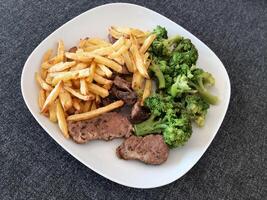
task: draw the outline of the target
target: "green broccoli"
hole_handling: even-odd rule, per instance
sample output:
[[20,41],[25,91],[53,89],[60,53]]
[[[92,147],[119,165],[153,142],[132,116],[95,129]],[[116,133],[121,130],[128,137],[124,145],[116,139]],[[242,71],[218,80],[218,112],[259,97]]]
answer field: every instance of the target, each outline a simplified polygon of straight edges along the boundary
[[151,51],[153,55],[162,56],[167,56],[167,57],[171,56],[172,53],[178,44],[182,39],[183,38],[177,35],[171,38],[165,39],[158,39],[154,40],[151,46]]
[[154,72],[155,76],[157,77],[159,86],[157,87],[160,89],[165,88],[165,79],[163,74],[160,68],[160,65],[158,64],[153,63],[155,64],[150,65],[149,69],[153,72]]
[[182,107],[180,103],[175,102],[171,96],[164,96],[158,94],[148,97],[145,101],[145,105],[151,110],[151,115],[149,119],[141,123],[134,126],[135,134],[139,136],[143,136],[148,134],[159,133],[163,133],[164,141],[171,147],[177,147],[183,145],[190,137],[192,133],[192,130],[189,116],[182,112]]
[[210,104],[214,104],[213,105],[218,103],[218,97],[215,96],[211,94],[210,93],[205,87],[205,85],[213,85],[215,84],[215,80],[213,76],[209,73],[204,71],[204,70],[198,68],[194,70],[193,69],[192,75],[193,73],[193,78],[191,79],[190,86],[193,88],[195,88],[203,99]]
[[174,84],[173,83],[169,91],[169,93],[173,96],[171,97],[175,97],[179,96],[183,93],[188,92],[192,90],[189,86],[188,78],[184,75],[178,75]]
[[163,27],[159,26],[157,26],[153,31],[152,33],[157,35],[157,39],[167,39],[168,38],[167,34],[167,30]]
[[199,96],[197,95],[187,95],[185,98],[185,105],[186,109],[190,115],[190,118],[195,121],[195,122],[198,126],[203,127],[205,122],[205,118],[207,113],[207,111],[209,108],[209,104]]

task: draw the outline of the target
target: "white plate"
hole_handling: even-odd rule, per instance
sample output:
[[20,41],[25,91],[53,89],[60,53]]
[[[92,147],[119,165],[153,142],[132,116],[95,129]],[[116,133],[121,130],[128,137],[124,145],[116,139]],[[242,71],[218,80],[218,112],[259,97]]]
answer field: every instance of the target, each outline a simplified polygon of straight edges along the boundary
[[[230,83],[228,75],[222,63],[216,55],[202,42],[193,35],[177,24],[163,16],[153,11],[143,7],[131,4],[121,3],[114,3],[97,7],[86,12],[71,20],[55,31],[39,44],[26,61],[22,74],[21,81],[21,87],[23,96],[27,106],[32,114],[38,122],[54,140],[73,156],[85,165],[99,174],[113,181],[126,186],[140,188],[151,188],[165,185],[174,181],[181,177],[193,167],[205,152],[216,134],[221,124],[226,113],[230,97]],[[188,143],[183,147],[171,150],[167,162],[159,166],[150,166],[137,161],[129,161],[121,160],[116,157],[115,150],[123,140],[114,140],[109,142],[99,141],[94,141],[84,145],[79,145],[70,140],[66,140],[62,135],[57,125],[51,122],[45,117],[39,114],[37,99],[39,89],[34,79],[34,73],[39,69],[42,56],[47,49],[55,47],[59,39],[63,39],[67,48],[74,46],[80,39],[87,36],[92,37],[96,37],[107,38],[107,28],[112,25],[134,27],[146,30],[151,30],[157,25],[165,26],[168,31],[168,36],[178,34],[191,39],[196,46],[199,52],[198,66],[199,66],[212,73],[216,79],[216,87],[211,91],[220,97],[220,104],[216,106],[211,106],[206,120],[206,124],[204,128],[194,128],[192,137]]]

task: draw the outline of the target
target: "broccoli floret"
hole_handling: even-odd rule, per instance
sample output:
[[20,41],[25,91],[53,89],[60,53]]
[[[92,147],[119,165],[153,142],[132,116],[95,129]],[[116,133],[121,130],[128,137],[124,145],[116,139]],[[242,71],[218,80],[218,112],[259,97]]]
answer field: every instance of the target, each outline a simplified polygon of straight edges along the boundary
[[135,130],[135,134],[139,136],[143,136],[149,134],[158,133],[162,133],[165,141],[170,147],[175,147],[183,145],[190,137],[192,132],[191,124],[190,123],[190,119],[188,115],[182,114],[182,109],[181,104],[175,102],[171,96],[164,97],[161,95],[156,95],[149,97],[145,101],[145,105],[151,110],[151,115],[149,119],[141,123],[134,126]]
[[188,78],[184,75],[178,75],[174,84],[173,83],[169,91],[169,93],[173,96],[171,97],[176,97],[181,95],[183,93],[188,92],[192,89],[189,86]]
[[161,56],[167,56],[167,57],[171,56],[172,53],[178,44],[182,39],[183,38],[178,35],[168,39],[158,39],[154,40],[151,46],[151,51],[154,55]]
[[164,27],[158,26],[153,30],[152,34],[153,33],[157,35],[157,39],[165,39],[169,36],[167,36],[167,31]]
[[169,145],[169,146],[173,148],[184,145],[189,139],[191,137],[192,133],[192,127],[188,115],[182,114],[179,118],[175,117],[171,118],[171,119],[168,124],[164,130],[163,135],[165,143]]
[[198,126],[203,127],[205,123],[205,118],[207,113],[208,107],[209,109],[209,104],[199,96],[197,95],[187,95],[185,98],[185,104],[186,109],[190,115],[190,118],[195,121],[195,122]]
[[198,69],[193,70],[192,75],[193,73],[193,78],[191,79],[190,86],[196,89],[200,95],[204,100],[210,104],[217,104],[219,98],[211,94],[210,93],[205,87],[205,84],[213,85],[215,84],[215,80],[211,74],[201,69],[197,68]]

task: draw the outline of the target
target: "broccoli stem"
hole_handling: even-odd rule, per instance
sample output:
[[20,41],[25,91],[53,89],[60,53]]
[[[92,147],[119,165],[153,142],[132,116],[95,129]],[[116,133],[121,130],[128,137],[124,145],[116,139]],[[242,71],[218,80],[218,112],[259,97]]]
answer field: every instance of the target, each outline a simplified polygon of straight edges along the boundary
[[150,66],[151,71],[153,71],[158,80],[159,84],[159,89],[165,88],[165,79],[163,74],[158,65],[154,64]]
[[153,120],[157,117],[153,115],[151,115],[147,120],[141,123],[134,125],[135,134],[138,136],[144,136],[150,134],[156,133],[160,133],[161,131],[161,122],[162,124],[161,120],[157,121],[155,121]]
[[218,97],[210,94],[205,88],[205,90],[201,89],[198,89],[198,91],[200,95],[204,100],[210,104],[214,105],[218,103]]

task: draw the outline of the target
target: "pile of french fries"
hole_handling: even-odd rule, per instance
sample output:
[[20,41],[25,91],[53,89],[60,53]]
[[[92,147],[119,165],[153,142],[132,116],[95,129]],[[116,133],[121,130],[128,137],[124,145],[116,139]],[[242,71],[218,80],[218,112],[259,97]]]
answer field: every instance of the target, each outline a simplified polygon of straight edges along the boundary
[[65,137],[69,139],[67,120],[71,120],[76,121],[90,119],[120,107],[125,103],[120,100],[100,108],[101,100],[109,95],[109,91],[112,87],[113,81],[110,79],[114,73],[122,73],[123,66],[127,67],[128,71],[132,73],[132,88],[142,94],[140,97],[141,105],[144,101],[151,93],[152,85],[148,72],[148,68],[150,64],[149,54],[147,51],[156,36],[148,32],[144,32],[138,29],[131,28],[117,27],[113,26],[109,28],[109,33],[113,38],[117,39],[115,43],[111,43],[102,39],[96,38],[89,38],[81,39],[77,47],[71,48],[72,50],[66,52],[64,43],[61,39],[58,43],[57,52],[53,57],[53,51],[50,49],[44,54],[40,71],[35,73],[36,80],[40,87],[39,98],[38,102],[42,114],[48,117],[53,122],[57,122],[60,129]]

